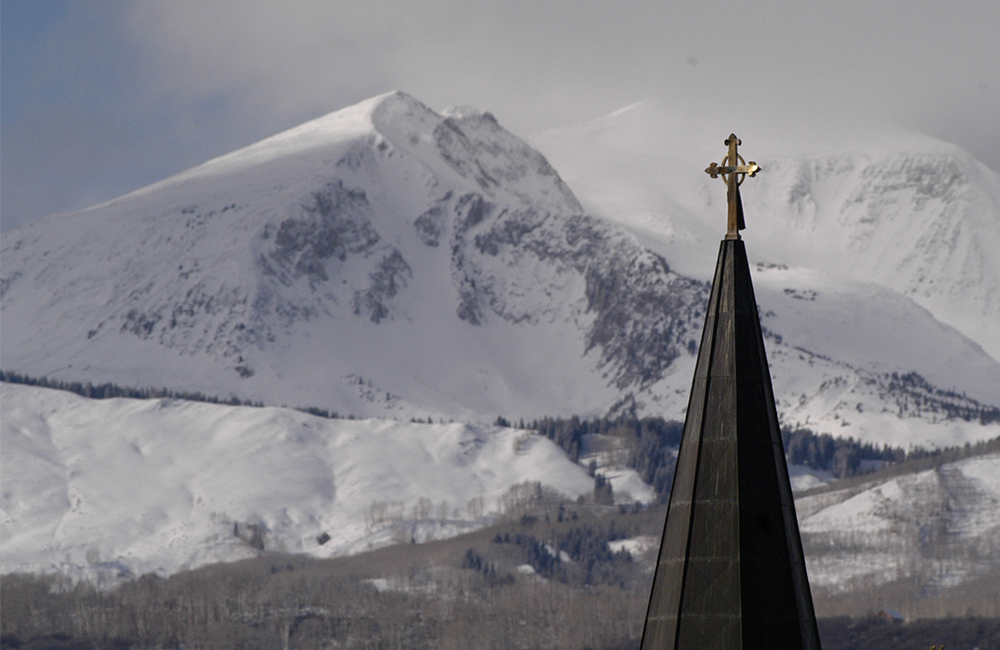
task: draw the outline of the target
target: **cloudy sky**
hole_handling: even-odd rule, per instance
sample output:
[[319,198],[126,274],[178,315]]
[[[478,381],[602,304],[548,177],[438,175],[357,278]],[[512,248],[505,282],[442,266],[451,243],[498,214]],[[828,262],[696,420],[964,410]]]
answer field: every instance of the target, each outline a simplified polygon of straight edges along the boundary
[[774,128],[790,124],[829,131],[903,126],[960,144],[994,169],[1000,171],[1000,3],[995,0],[904,1],[868,0],[742,2],[643,0],[495,0],[4,0],[0,8],[0,181],[0,223],[5,230],[38,216],[86,207],[142,186],[322,114],[393,89],[404,90],[435,109],[466,103],[494,113],[502,124],[521,136],[598,117],[647,98],[672,110],[716,116],[727,133],[727,115],[740,114],[740,124],[759,122]]

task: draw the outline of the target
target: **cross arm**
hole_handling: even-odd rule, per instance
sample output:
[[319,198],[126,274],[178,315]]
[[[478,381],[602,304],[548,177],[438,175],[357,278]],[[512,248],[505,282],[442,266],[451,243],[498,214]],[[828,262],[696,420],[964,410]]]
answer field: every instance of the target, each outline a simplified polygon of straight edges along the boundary
[[755,176],[757,172],[761,170],[760,166],[752,160],[751,162],[741,165],[719,165],[713,162],[705,171],[713,178],[717,178],[720,174],[723,175],[734,173],[746,174],[751,177]]

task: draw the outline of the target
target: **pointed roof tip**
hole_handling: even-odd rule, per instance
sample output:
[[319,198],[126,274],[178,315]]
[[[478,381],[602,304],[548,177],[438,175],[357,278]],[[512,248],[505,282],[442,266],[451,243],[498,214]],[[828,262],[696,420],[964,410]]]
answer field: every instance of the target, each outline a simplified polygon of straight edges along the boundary
[[744,242],[728,238],[721,243],[688,405],[641,644],[641,648],[722,646],[736,648],[776,647],[803,650],[820,650],[820,643],[762,334]]

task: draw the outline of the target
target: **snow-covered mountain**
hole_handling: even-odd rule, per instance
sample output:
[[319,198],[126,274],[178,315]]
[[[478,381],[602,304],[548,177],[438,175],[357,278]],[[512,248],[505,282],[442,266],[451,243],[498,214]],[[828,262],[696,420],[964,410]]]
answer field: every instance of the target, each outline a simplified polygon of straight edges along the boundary
[[[841,278],[874,283],[910,298],[934,316],[979,344],[994,360],[1000,359],[1000,180],[1000,176],[960,148],[915,132],[886,131],[839,136],[818,133],[773,137],[739,134],[746,140],[740,154],[758,162],[764,170],[741,188],[748,227],[743,233],[751,260],[810,269]],[[641,237],[644,244],[665,255],[677,272],[701,279],[710,278],[714,265],[714,243],[725,226],[725,187],[702,171],[712,161],[719,162],[726,149],[716,131],[720,120],[677,113],[651,101],[637,104],[592,122],[538,134],[529,140],[559,169],[588,212],[620,222]]]
[[[741,188],[748,227],[743,233],[751,260],[756,262],[754,279],[782,421],[880,444],[955,444],[976,436],[978,410],[994,420],[1000,393],[1000,177],[958,147],[915,133],[884,132],[824,139],[822,134],[745,141],[742,153],[765,169]],[[653,102],[642,102],[592,122],[537,134],[529,140],[558,168],[588,212],[621,223],[648,248],[664,256],[676,272],[708,281],[714,269],[716,245],[725,224],[725,187],[701,170],[725,154],[716,120],[671,111]],[[943,428],[926,429],[922,423],[964,409],[971,422],[952,417]]]
[[[455,418],[481,422],[504,416],[595,415],[623,407],[683,419],[708,288],[724,218],[724,187],[700,171],[722,148],[684,142],[687,132],[642,104],[587,125],[540,135],[532,141],[565,169],[584,206],[541,154],[499,126],[491,115],[466,108],[436,113],[404,93],[390,93],[338,111],[106,204],[29,224],[2,236],[2,368],[60,379],[154,386],[263,400],[268,404],[313,405],[362,416]],[[995,340],[997,261],[998,178],[954,148],[907,140],[902,147],[758,159],[766,169],[745,188],[751,254],[780,413],[785,422],[882,444],[956,445],[1000,435],[1000,364],[982,348]]]
[[675,359],[690,357],[698,339],[706,285],[672,273],[663,258],[647,251],[619,227],[584,214],[574,196],[542,156],[499,126],[491,115],[464,108],[437,114],[404,93],[390,93],[323,117],[119,199],[76,214],[54,216],[3,235],[3,368],[54,377],[195,389],[293,405],[312,404],[360,415],[444,415],[474,419],[608,410],[625,392],[647,389],[672,371]]
[[874,443],[898,446],[953,446],[1000,435],[996,404],[1000,403],[998,365],[983,349],[902,295],[879,285],[842,278],[816,270],[760,264],[754,266],[755,295],[758,301],[778,410],[783,422]]

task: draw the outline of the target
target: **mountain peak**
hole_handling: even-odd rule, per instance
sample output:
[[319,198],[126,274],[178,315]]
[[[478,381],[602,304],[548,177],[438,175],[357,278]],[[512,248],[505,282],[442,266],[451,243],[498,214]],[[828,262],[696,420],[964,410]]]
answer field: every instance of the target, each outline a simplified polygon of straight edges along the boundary
[[488,113],[465,107],[439,113],[399,91],[378,96],[309,122],[107,204],[61,218],[59,229],[30,226],[3,234],[4,368],[75,379],[161,385],[324,406],[363,414],[495,413],[589,412],[616,401],[621,388],[651,386],[692,343],[691,323],[704,287],[680,277],[617,228],[584,215],[577,200],[543,156],[504,128]]

